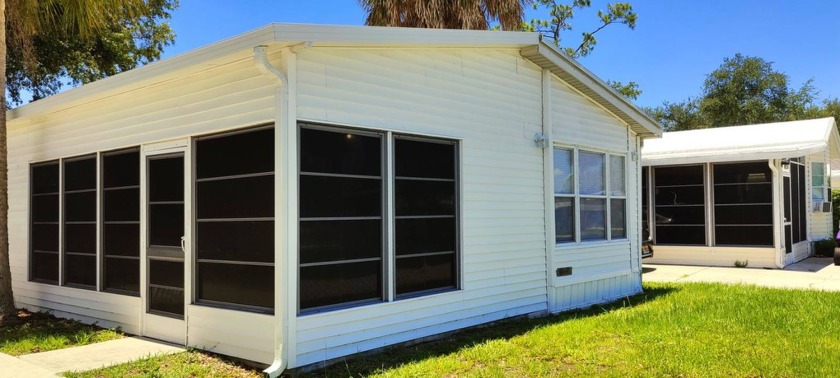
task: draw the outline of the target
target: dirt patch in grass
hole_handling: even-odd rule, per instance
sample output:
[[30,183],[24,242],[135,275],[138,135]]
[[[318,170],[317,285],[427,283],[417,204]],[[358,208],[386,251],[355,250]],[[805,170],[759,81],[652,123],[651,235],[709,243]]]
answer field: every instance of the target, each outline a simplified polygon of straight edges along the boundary
[[22,309],[17,312],[16,318],[6,319],[0,327],[0,352],[16,356],[96,343],[125,337],[125,335],[117,329],[106,329],[93,325],[84,324],[74,320],[62,319],[43,312],[32,312]]

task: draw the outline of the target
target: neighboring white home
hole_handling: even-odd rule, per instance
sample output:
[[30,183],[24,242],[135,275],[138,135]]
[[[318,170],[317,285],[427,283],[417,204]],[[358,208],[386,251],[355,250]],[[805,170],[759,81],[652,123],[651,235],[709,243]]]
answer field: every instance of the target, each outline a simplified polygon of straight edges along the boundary
[[834,118],[811,120],[716,128],[665,133],[661,139],[646,141],[642,150],[643,174],[643,223],[655,243],[653,263],[699,265],[732,266],[738,261],[747,262],[749,267],[781,268],[812,255],[811,242],[833,237],[837,226],[832,224],[829,167],[840,167],[840,141]]
[[604,302],[641,292],[640,245],[639,149],[642,139],[662,135],[658,125],[590,72],[532,33],[276,24],[31,103],[9,112],[11,265],[17,304],[130,332],[268,364],[267,374],[509,317],[552,313]]

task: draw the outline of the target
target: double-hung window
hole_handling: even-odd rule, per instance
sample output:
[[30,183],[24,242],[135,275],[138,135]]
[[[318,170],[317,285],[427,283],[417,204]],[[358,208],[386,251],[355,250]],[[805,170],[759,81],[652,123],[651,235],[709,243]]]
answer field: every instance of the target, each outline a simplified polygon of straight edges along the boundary
[[391,133],[301,124],[299,140],[299,310],[304,313],[405,298],[457,288],[458,244],[457,143],[450,140],[397,135]]
[[554,147],[555,233],[556,243],[623,239],[627,238],[626,213],[626,161],[625,156],[571,148]]
[[815,211],[820,211],[823,202],[827,201],[830,197],[827,193],[828,184],[827,186],[826,164],[823,162],[812,162],[812,201]]

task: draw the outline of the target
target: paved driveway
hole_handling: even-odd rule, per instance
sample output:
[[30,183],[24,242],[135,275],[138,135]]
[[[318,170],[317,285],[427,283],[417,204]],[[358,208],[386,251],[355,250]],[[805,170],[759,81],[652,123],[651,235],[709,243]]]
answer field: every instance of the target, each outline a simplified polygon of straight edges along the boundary
[[779,288],[789,288],[840,291],[840,266],[833,265],[833,259],[812,257],[787,267],[783,270],[773,269],[744,268],[726,267],[707,267],[647,264],[643,264],[643,282],[699,282],[740,283]]

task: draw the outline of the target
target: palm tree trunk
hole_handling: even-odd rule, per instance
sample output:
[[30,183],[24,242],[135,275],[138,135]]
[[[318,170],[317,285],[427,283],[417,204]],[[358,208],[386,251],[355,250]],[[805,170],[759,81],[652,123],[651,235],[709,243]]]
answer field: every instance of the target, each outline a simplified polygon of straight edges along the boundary
[[6,59],[7,48],[6,39],[6,0],[0,0],[0,81],[2,92],[0,92],[0,325],[14,316],[15,309],[12,290],[9,253],[8,222],[8,163],[6,117]]

